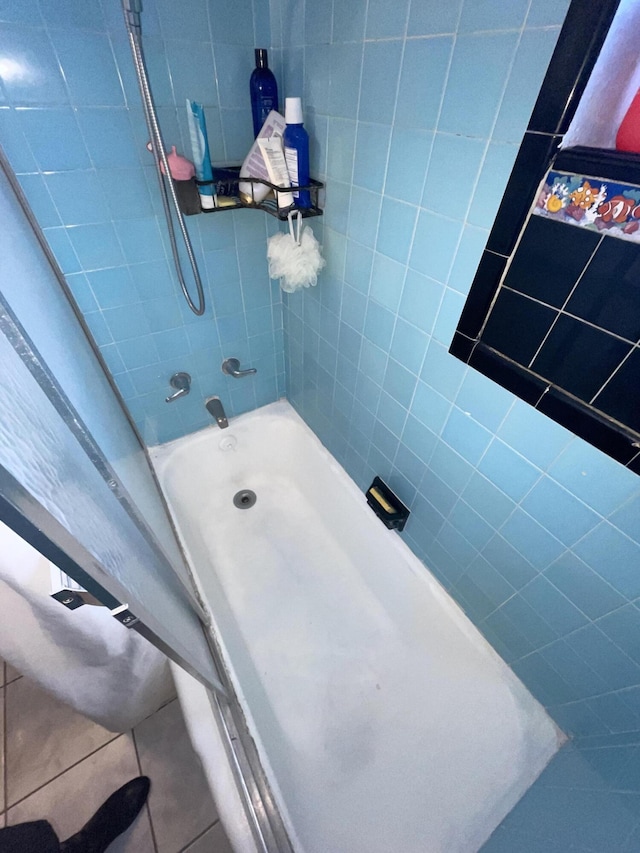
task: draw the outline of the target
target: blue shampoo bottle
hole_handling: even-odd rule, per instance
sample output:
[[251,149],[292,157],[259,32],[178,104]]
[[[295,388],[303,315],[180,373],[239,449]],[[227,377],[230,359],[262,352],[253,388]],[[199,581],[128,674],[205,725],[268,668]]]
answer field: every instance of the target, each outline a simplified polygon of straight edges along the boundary
[[277,81],[268,66],[267,49],[255,49],[255,55],[256,67],[253,71],[250,78],[250,89],[254,134],[257,137],[269,113],[273,110],[278,110],[278,98]]
[[[285,116],[286,126],[283,137],[286,162],[292,186],[304,186],[309,184],[310,178],[309,153],[309,137],[303,125],[301,98],[285,98]],[[311,207],[310,191],[293,192],[295,207],[306,208]]]

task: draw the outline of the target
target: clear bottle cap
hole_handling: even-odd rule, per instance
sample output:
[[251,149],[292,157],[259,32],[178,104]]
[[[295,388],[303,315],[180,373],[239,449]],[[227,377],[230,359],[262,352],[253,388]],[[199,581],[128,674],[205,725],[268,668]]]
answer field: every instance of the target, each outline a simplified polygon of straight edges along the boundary
[[303,124],[303,119],[302,106],[300,97],[288,98],[285,99],[285,120],[287,124]]

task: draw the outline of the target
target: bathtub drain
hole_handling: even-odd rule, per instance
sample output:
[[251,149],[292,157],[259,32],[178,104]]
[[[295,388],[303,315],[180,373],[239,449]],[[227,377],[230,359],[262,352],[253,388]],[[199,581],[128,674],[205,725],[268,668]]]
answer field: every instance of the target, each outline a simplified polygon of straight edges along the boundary
[[236,507],[242,509],[247,509],[253,507],[257,499],[256,493],[251,490],[245,489],[238,492],[234,495],[233,502]]

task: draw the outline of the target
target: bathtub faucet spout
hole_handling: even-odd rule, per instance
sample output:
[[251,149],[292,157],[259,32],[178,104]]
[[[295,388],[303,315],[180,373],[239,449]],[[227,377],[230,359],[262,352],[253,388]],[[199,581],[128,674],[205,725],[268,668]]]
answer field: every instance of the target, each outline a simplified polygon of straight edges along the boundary
[[220,397],[214,396],[205,400],[205,405],[207,410],[216,421],[218,425],[221,429],[227,428],[229,425]]

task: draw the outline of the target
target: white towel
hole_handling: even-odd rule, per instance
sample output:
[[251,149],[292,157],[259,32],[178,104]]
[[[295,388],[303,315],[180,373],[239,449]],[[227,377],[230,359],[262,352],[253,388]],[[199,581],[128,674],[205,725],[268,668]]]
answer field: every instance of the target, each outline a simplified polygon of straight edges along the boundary
[[0,655],[22,673],[75,709],[111,731],[120,732],[126,731],[148,716],[175,694],[166,657],[136,632],[119,624],[105,607],[86,605],[72,611],[51,597],[50,563],[9,528],[0,523]]

